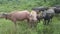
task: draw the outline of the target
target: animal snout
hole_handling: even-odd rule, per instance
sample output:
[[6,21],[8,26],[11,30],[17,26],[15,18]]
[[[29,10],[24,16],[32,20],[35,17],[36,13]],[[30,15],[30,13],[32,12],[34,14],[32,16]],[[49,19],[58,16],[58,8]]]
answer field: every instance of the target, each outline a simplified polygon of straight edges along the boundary
[[35,19],[31,21],[37,22],[37,19]]
[[37,21],[37,19],[34,20]]

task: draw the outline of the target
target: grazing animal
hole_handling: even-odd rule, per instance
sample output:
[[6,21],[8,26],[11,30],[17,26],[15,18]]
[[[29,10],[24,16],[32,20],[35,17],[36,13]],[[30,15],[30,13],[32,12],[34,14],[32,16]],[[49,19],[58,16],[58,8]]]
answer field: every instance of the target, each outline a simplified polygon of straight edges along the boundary
[[6,14],[8,13],[4,14],[6,13],[2,14],[2,18],[3,17],[10,20],[14,22],[15,26],[17,21],[27,20],[28,22],[30,15],[30,13],[26,10],[23,11],[16,11]]
[[37,11],[37,19],[40,23],[40,21],[43,17],[42,18],[42,13],[44,10],[48,10],[48,7],[47,7],[41,6],[43,7],[36,7],[31,9],[34,10],[36,13]]
[[[36,26],[37,25],[37,13],[33,9],[30,14],[31,14],[31,18],[30,19],[31,19],[30,21],[30,23],[32,26]],[[32,18],[32,19],[31,18]]]
[[54,11],[52,8],[47,9],[49,10],[43,12],[43,13],[44,25],[49,24],[50,20],[51,20],[51,22],[55,12]]
[[[50,20],[51,22],[55,12],[54,9],[55,8],[57,7],[48,7],[50,8],[46,7],[40,7],[38,8],[34,8],[31,10],[35,10],[37,12],[38,16],[37,17],[38,21],[40,21],[40,19],[44,19],[44,24],[49,24]],[[40,15],[39,16],[39,14],[40,14]]]
[[47,7],[41,6],[43,7],[36,7],[31,9],[34,10],[37,12],[43,11],[48,9],[48,7]]
[[41,19],[43,19],[43,14],[42,13],[44,12],[40,11],[37,15],[38,22],[40,22]]
[[34,10],[36,12],[37,12],[38,15],[37,16],[38,21],[41,22],[39,21],[43,18],[42,14],[44,10],[48,10],[48,7],[47,7],[41,6],[43,7],[36,7],[31,9]]
[[54,8],[55,13],[58,14],[60,13],[60,8]]
[[53,8],[54,12],[57,14],[59,14],[60,12],[60,6],[58,5],[59,6],[50,7]]
[[55,5],[52,7],[60,8],[60,5]]
[[36,12],[32,11],[31,10],[31,14],[28,10],[23,10],[25,11],[16,11],[6,14],[8,13],[5,13],[1,15],[0,16],[4,18],[8,19],[14,22],[14,23],[16,27],[16,22],[19,21],[28,20],[26,21],[32,24],[31,22],[34,22],[32,21],[36,22],[37,21],[36,16],[37,16]]

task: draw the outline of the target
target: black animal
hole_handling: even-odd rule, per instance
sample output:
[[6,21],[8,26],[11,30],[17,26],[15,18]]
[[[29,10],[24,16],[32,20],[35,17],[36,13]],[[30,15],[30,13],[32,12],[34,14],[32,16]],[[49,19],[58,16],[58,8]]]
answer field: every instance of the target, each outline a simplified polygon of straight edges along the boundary
[[44,19],[44,23],[42,24],[46,25],[47,24],[48,25],[50,21],[52,22],[53,15],[49,15],[49,13],[45,13],[47,14],[42,18]]
[[43,7],[45,6],[40,7],[36,7],[31,9],[37,12],[37,14],[41,14],[37,16],[38,21],[40,22],[41,19],[43,19],[42,12],[49,9],[47,8],[49,7]]
[[[40,14],[40,15],[37,16],[38,21],[40,21],[41,19],[44,19],[44,25],[49,24],[50,21],[52,21],[52,18],[53,18],[55,12],[54,12],[54,9],[53,8],[55,8],[55,7],[49,7],[48,9],[47,7],[37,7],[37,8],[33,8],[32,10],[35,10],[37,12],[37,14]],[[41,12],[42,12],[42,13]],[[41,14],[40,13],[41,13]],[[40,16],[41,15],[41,16]]]
[[55,13],[53,8],[50,8],[46,11],[44,11],[43,16],[44,21],[44,25],[49,24],[50,21],[52,21],[52,19]]
[[52,6],[56,8],[53,8],[56,14],[59,14],[60,12],[60,5],[56,5]]
[[60,5],[55,5],[52,7],[60,8]]
[[41,6],[43,7],[36,7],[31,9],[34,10],[37,12],[43,11],[48,9],[48,7],[47,7]]
[[55,13],[58,14],[60,13],[60,8],[54,8]]

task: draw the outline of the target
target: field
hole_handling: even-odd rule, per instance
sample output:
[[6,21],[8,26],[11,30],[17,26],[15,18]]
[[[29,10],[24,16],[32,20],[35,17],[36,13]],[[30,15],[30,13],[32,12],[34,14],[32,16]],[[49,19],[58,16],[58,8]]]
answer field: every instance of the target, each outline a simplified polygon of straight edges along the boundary
[[[24,21],[18,21],[17,24],[17,29],[16,33],[15,33],[14,29],[15,31],[14,23],[12,21],[4,19],[5,18],[0,18],[0,34],[56,34],[60,34],[60,18],[58,17],[54,17],[52,21],[54,21],[49,24],[51,25],[43,25],[43,21],[39,22],[37,26],[38,27],[32,28],[28,28],[28,24]],[[51,1],[51,0],[46,1],[42,0],[0,0],[0,13],[6,13],[16,10],[26,10],[24,9],[30,10],[35,7],[45,6],[50,7],[48,6],[53,6],[57,4],[59,4],[60,6],[60,1],[59,3],[60,0],[56,0],[58,1],[54,0]]]
[[[28,27],[27,23],[23,21],[22,23],[22,21],[20,22],[21,21],[17,22],[17,29],[16,33],[19,34],[60,34],[60,21],[55,17],[54,19],[53,17],[53,22],[50,23],[50,25],[46,25],[44,26],[42,21],[39,23],[38,24],[36,28],[28,28]],[[0,19],[0,34],[15,34],[14,31],[15,27],[14,29],[14,23],[9,20],[4,19]],[[36,29],[37,27],[37,31]]]

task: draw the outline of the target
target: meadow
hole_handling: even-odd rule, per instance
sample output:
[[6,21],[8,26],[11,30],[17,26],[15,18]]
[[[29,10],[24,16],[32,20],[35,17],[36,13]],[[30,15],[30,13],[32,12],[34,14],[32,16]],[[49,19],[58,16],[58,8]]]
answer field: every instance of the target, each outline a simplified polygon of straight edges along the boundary
[[[60,34],[60,23],[59,18],[58,20],[55,16],[53,19],[53,22],[50,23],[50,25],[43,25],[43,22],[41,20],[40,24],[39,22],[36,28],[28,28],[28,26],[26,22],[22,21],[18,21],[17,24],[17,29],[16,34]],[[14,23],[12,21],[4,19],[0,19],[0,34],[15,34],[14,32],[15,26],[14,28]]]
[[[45,2],[44,0],[0,0],[0,14],[1,12],[4,13],[8,13],[15,10],[26,10],[24,9],[30,10],[35,7],[46,6],[48,7],[51,6],[58,4],[59,4],[59,2],[60,0],[55,1],[57,0],[51,0],[53,1],[49,0]],[[43,25],[43,21],[39,22],[37,26],[38,27],[32,28],[28,28],[28,24],[24,21],[18,21],[17,24],[17,29],[16,34],[60,34],[60,18],[58,17],[54,17],[52,21],[54,21],[49,24],[51,25]],[[14,30],[15,28],[14,27],[14,23],[12,21],[4,19],[5,18],[0,18],[0,34],[15,34]]]

